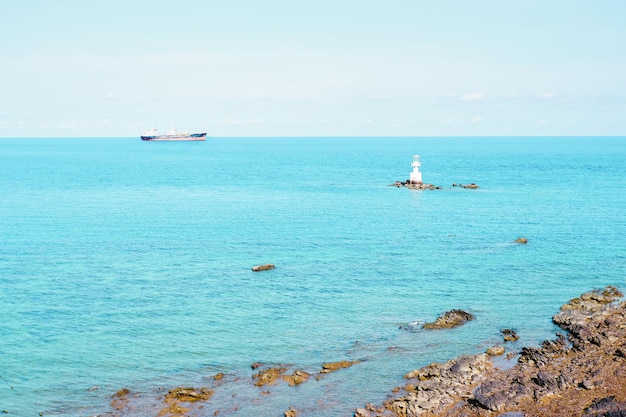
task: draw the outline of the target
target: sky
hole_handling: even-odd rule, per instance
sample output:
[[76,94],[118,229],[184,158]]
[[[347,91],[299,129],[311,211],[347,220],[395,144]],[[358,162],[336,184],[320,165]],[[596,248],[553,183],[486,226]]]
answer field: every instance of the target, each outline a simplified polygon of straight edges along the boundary
[[153,126],[163,133],[173,127],[181,131],[201,131],[213,136],[465,136],[626,135],[626,1],[622,0],[253,0],[0,0],[0,137],[136,137]]

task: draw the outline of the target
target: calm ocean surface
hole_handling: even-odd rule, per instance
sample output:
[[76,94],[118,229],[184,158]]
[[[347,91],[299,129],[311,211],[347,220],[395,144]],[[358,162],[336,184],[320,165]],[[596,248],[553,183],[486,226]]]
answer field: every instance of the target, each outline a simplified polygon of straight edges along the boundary
[[[515,328],[522,339],[513,347],[534,346],[556,333],[550,318],[563,303],[585,291],[611,284],[626,289],[626,138],[208,138],[206,142],[146,143],[137,138],[33,139],[0,139],[0,409],[14,416],[88,416],[110,414],[111,395],[123,387],[141,395],[135,415],[155,415],[161,407],[155,398],[174,386],[212,386],[211,376],[221,371],[227,375],[215,395],[197,415],[280,416],[291,405],[303,416],[347,416],[367,402],[380,402],[409,370],[466,353],[478,353],[501,341],[500,329]],[[258,361],[318,372],[322,362],[357,359],[364,362],[294,388],[282,383],[263,396],[251,383],[251,363]],[[443,311],[462,307],[478,318],[459,329],[443,331],[401,330],[407,323],[431,321]],[[412,154],[421,154],[424,180],[444,189],[419,192],[387,185],[409,177]],[[254,274],[252,265],[275,263],[277,269]],[[478,191],[451,187],[454,183],[479,183]],[[528,238],[527,246],[511,243],[520,236]]]

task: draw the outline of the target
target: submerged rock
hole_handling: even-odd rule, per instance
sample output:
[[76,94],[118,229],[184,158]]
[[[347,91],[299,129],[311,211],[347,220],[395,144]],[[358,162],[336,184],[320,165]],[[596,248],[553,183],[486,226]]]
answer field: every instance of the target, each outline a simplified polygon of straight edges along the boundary
[[126,388],[122,388],[115,393],[112,397],[112,400],[110,404],[111,408],[115,410],[120,411],[128,406],[129,400],[128,395],[129,397],[130,391]]
[[213,395],[213,391],[207,388],[198,388],[198,389],[191,387],[188,388],[184,387],[170,389],[163,400],[167,403],[186,402],[204,401],[209,399]]
[[473,183],[468,184],[454,183],[451,185],[454,187],[458,187],[466,189],[476,189],[480,188],[477,184]]
[[267,385],[271,385],[275,384],[278,379],[286,372],[287,368],[267,368],[269,369],[262,370],[258,373],[252,376],[256,381],[254,384],[255,386],[260,387]]
[[326,363],[322,364],[322,369],[319,373],[328,373],[333,372],[340,369],[348,368],[357,363],[359,363],[359,361],[340,361],[336,362]]
[[285,381],[291,386],[295,386],[305,382],[307,382],[310,377],[310,374],[302,370],[295,370],[292,375],[283,375],[282,378]]
[[290,408],[284,413],[284,417],[296,417],[298,414],[296,410],[292,408]]
[[210,399],[214,392],[210,388],[177,387],[169,390],[165,396],[163,402],[168,405],[157,414],[157,417],[169,415],[183,415],[189,412],[191,408],[180,405],[180,403],[193,403]]

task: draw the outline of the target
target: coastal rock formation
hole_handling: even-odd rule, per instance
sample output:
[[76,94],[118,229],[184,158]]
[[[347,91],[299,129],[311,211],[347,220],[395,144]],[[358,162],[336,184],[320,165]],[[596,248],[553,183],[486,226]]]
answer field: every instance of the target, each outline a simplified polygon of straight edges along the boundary
[[515,331],[511,329],[502,329],[501,333],[505,342],[513,342],[518,341],[519,337]]
[[295,386],[308,381],[310,374],[302,370],[295,370],[292,375],[283,375],[282,378],[285,381],[291,386]]
[[626,320],[626,302],[620,302],[621,293],[616,287],[607,287],[602,290],[591,291],[566,303],[553,318],[554,322],[567,332],[567,337],[560,333],[555,340],[547,340],[538,348],[528,347],[522,348],[518,361],[512,368],[501,370],[490,368],[488,359],[484,365],[476,357],[470,365],[459,365],[459,359],[439,365],[435,364],[410,373],[405,377],[418,379],[408,394],[385,402],[382,407],[356,410],[355,417],[388,416],[414,417],[422,415],[456,417],[480,417],[489,415],[532,416],[580,416],[589,417],[612,416],[626,416]]
[[282,375],[286,372],[287,368],[267,368],[252,376],[255,381],[254,386],[261,387],[267,385],[274,385],[278,379],[282,377]]
[[348,368],[357,363],[359,363],[359,361],[340,361],[336,362],[326,363],[322,364],[322,369],[319,373],[328,373],[336,371],[340,369]]
[[442,189],[440,188],[442,187],[431,184],[419,183],[412,183],[408,180],[403,182],[399,181],[394,182],[396,183],[390,184],[390,186],[394,186],[398,188],[405,187],[410,189],[419,190],[435,190]]
[[192,387],[187,388],[185,387],[181,387],[177,388],[174,388],[168,391],[164,398],[165,402],[170,404],[180,402],[189,402],[204,401],[209,399],[212,395],[213,391],[207,388],[201,388],[197,389]]
[[[506,369],[496,369],[496,365],[505,362],[486,353],[472,356],[464,356],[442,363],[434,363],[406,373],[404,385],[393,388],[386,401],[376,405],[368,404],[355,410],[354,417],[481,417],[494,416],[525,417],[546,416],[555,417],[576,416],[589,417],[626,416],[626,303],[621,292],[614,286],[592,291],[568,301],[552,319],[562,329],[554,340],[546,340],[538,347],[522,347],[518,353],[509,351],[507,359],[518,355],[517,363]],[[166,417],[183,416],[235,415],[244,402],[251,407],[270,393],[268,386],[283,384],[277,391],[294,389],[294,401],[303,391],[293,388],[311,379],[308,372],[283,365],[268,366],[257,362],[251,366],[257,373],[243,382],[252,393],[240,395],[243,379],[234,386],[228,385],[229,378],[220,373],[205,378],[211,385],[207,388],[178,387],[152,395],[121,389],[111,397],[111,410],[107,417],[154,415]],[[330,390],[330,385],[317,382],[327,378],[326,373],[347,368],[359,362],[345,360],[322,364],[322,369],[315,377],[318,381],[305,389],[321,386]],[[286,412],[284,407],[275,413],[291,417],[304,412],[295,403]],[[503,329],[504,344],[517,340],[518,336],[513,329]],[[461,310],[451,310],[466,320],[472,315]],[[489,353],[500,354],[504,350],[501,345]]]
[[273,264],[264,264],[262,265],[258,265],[253,267],[252,270],[256,272],[268,270],[275,269],[275,265]]
[[459,309],[455,309],[446,312],[438,317],[435,321],[431,323],[427,323],[422,326],[425,329],[448,329],[460,326],[466,323],[466,322],[474,319],[473,315],[469,313]]
[[515,240],[515,243],[523,244],[527,244],[528,242],[527,238],[523,237],[520,237]]
[[505,352],[505,348],[501,346],[492,346],[487,349],[486,354],[490,356],[496,356],[503,355]]
[[453,187],[458,187],[466,189],[476,189],[480,188],[477,184],[473,183],[467,184],[463,184],[455,183],[454,182]]
[[409,381],[403,389],[407,394],[397,398],[391,399],[383,403],[383,407],[375,410],[375,414],[371,414],[371,410],[362,410],[360,415],[365,417],[375,415],[390,415],[403,417],[416,416],[437,412],[450,406],[462,399],[472,397],[471,389],[488,376],[493,368],[485,353],[473,356],[463,356],[442,364],[435,363],[414,371],[409,372],[405,376]]
[[129,397],[130,391],[126,388],[122,388],[115,393],[112,397],[112,400],[110,404],[111,408],[115,410],[119,411],[127,407],[129,401]]
[[284,413],[284,417],[296,417],[298,413],[297,412],[295,409],[291,408],[290,408]]
[[157,416],[163,416],[167,415],[178,416],[183,415],[189,412],[191,408],[182,406],[180,403],[191,403],[201,401],[205,401],[211,398],[213,391],[207,388],[180,387],[178,388],[174,388],[168,391],[163,400],[167,406],[160,411]]

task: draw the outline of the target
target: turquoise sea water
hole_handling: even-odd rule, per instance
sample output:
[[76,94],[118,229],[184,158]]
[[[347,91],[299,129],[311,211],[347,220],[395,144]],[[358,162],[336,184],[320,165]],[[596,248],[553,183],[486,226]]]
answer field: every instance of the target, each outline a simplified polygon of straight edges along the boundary
[[[0,139],[0,408],[15,416],[80,416],[109,415],[111,395],[124,386],[140,396],[129,415],[157,415],[159,394],[173,386],[212,386],[211,376],[221,371],[226,375],[212,400],[194,415],[279,416],[291,405],[303,416],[347,416],[367,402],[381,402],[407,371],[465,353],[478,353],[501,341],[500,329],[515,328],[522,339],[513,348],[536,345],[555,334],[550,318],[563,303],[585,291],[607,285],[626,286],[626,138],[209,138],[206,142],[146,143],[136,138]],[[317,372],[322,362],[363,359],[362,363],[294,388],[281,383],[264,396],[252,385],[250,364],[257,361]],[[446,331],[402,330],[407,323],[432,321],[440,312],[459,307],[473,313],[477,319],[460,328]],[[421,154],[424,180],[443,189],[419,192],[387,185],[408,178],[412,154]],[[277,269],[254,274],[251,266],[273,262]],[[451,187],[454,183],[479,183],[478,191]],[[520,236],[528,238],[527,246],[512,243]]]

